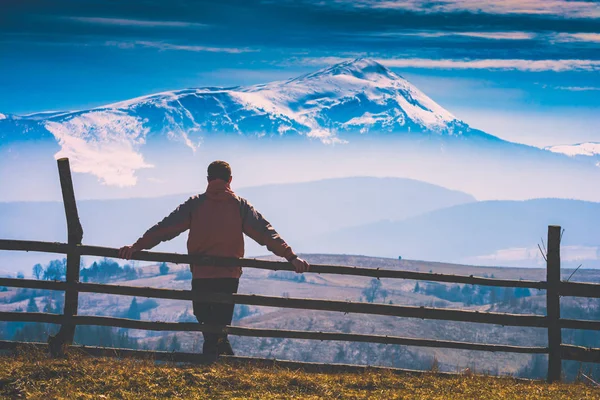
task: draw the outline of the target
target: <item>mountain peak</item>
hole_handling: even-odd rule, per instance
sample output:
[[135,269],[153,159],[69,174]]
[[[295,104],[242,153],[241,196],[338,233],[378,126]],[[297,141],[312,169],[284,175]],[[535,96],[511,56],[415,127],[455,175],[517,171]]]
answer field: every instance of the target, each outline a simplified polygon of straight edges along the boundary
[[358,58],[353,60],[340,63],[329,68],[330,72],[334,74],[350,74],[357,77],[361,77],[367,74],[376,73],[374,74],[388,75],[392,72],[380,63],[372,59],[366,58]]
[[357,59],[341,62],[332,66],[324,68],[313,73],[302,76],[296,79],[307,79],[325,76],[336,76],[343,75],[366,80],[376,80],[377,77],[385,77],[391,79],[399,79],[400,77],[378,62],[369,58],[357,58]]

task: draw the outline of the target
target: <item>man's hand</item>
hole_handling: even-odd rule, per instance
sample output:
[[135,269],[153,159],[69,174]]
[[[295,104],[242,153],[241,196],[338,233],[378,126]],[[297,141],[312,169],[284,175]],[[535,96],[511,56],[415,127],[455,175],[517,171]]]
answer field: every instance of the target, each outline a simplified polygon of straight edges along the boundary
[[119,249],[119,257],[125,259],[129,260],[135,252],[143,250],[134,245],[130,245],[132,246],[125,246]]
[[304,260],[298,257],[291,261],[292,264],[295,268],[295,272],[297,273],[301,273],[308,272],[310,268],[310,265]]

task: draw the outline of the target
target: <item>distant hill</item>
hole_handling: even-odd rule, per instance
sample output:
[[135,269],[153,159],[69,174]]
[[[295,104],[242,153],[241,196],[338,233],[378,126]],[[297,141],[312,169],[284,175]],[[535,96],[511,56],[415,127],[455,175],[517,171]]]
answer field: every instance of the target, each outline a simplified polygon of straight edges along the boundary
[[[321,236],[304,245],[314,251],[393,257],[401,256],[413,259],[505,265],[516,262],[525,267],[535,264],[533,257],[528,264],[523,264],[526,259],[519,260],[518,255],[500,254],[495,258],[490,256],[497,252],[509,249],[521,248],[523,253],[538,255],[537,244],[546,239],[548,224],[561,225],[565,230],[563,241],[563,263],[569,265],[582,263],[587,267],[598,266],[598,248],[600,244],[600,203],[559,199],[537,199],[526,201],[487,201],[458,205],[398,221],[383,221],[345,229]],[[578,256],[572,253],[568,261],[569,252],[578,250],[584,254]]]
[[[371,223],[389,218],[397,220],[408,218],[438,209],[476,201],[473,197],[465,193],[410,179],[358,177],[326,180],[314,182],[273,185],[240,189],[238,193],[249,200],[276,228],[291,245],[317,236],[352,226]],[[84,243],[116,247],[133,242],[147,229],[188,198],[189,194],[151,198],[78,201],[80,219],[84,229]],[[66,241],[66,225],[63,205],[59,202],[13,202],[0,204],[0,238],[54,241]],[[16,272],[20,269],[28,273],[33,264],[51,259],[56,256],[31,253],[0,252],[0,269]],[[171,243],[159,245],[157,250],[185,252],[185,234]],[[266,254],[266,249],[249,243],[248,254]]]

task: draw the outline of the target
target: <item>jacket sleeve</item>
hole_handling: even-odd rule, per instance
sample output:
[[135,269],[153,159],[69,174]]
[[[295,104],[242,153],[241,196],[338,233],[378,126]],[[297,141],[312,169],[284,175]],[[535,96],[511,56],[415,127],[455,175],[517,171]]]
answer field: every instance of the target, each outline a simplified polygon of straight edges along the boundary
[[183,232],[190,228],[193,205],[193,198],[190,198],[184,203],[178,206],[175,210],[162,220],[146,231],[142,237],[140,237],[134,245],[143,249],[150,249],[162,242],[170,240],[174,238]]
[[289,245],[284,241],[267,220],[246,201],[242,199],[241,205],[242,211],[243,232],[259,244],[267,247],[267,249],[276,255],[285,258],[290,261],[297,257],[294,253]]

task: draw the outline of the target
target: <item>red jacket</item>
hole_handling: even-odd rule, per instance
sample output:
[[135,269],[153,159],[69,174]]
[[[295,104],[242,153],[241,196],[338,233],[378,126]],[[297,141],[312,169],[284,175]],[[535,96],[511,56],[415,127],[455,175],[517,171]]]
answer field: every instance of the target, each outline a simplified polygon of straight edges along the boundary
[[[209,182],[206,193],[192,197],[178,207],[168,216],[151,228],[134,245],[143,249],[150,249],[163,241],[170,240],[189,229],[189,234],[187,244],[188,254],[242,258],[244,254],[244,245],[243,234],[247,235],[261,245],[266,245],[268,249],[276,255],[285,258],[289,261],[295,257],[292,250],[273,228],[269,222],[244,199],[236,195],[225,181],[218,179]],[[193,278],[240,278],[242,271],[240,267],[203,266],[192,265]]]

